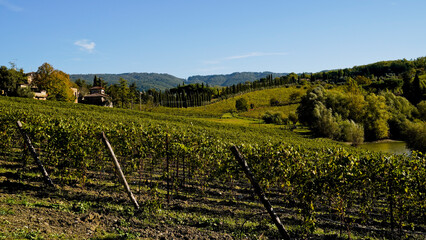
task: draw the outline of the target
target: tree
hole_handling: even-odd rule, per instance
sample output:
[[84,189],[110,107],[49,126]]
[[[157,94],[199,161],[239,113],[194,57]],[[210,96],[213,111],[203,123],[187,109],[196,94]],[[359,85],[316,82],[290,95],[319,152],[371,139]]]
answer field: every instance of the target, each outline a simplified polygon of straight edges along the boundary
[[314,121],[313,114],[314,114],[314,110],[317,104],[318,103],[324,101],[324,88],[321,86],[319,86],[309,91],[301,98],[301,102],[297,110],[298,117],[300,122],[309,126],[311,126]]
[[5,66],[1,66],[0,69],[0,90],[4,91],[6,95],[16,96],[17,95],[18,87],[19,84],[22,84],[27,82],[27,78],[21,68],[19,71],[14,68],[9,69]]
[[296,92],[292,92],[289,97],[290,102],[292,103],[296,103],[299,98],[301,97],[302,93],[299,91],[294,91]]
[[409,100],[411,103],[411,97],[413,94],[412,89],[413,91],[412,82],[412,71],[408,71],[403,73],[403,84],[402,88],[403,92],[403,96]]
[[31,90],[29,87],[21,87],[17,89],[17,96],[27,98],[33,98],[35,95]]
[[347,142],[352,142],[353,145],[357,145],[361,144],[364,140],[364,129],[362,125],[358,124],[351,120],[345,120],[341,125],[341,139]]
[[271,98],[270,101],[270,106],[279,106],[280,104],[280,102],[275,98]]
[[119,106],[120,101],[119,90],[119,86],[116,84],[112,84],[114,85],[110,85],[107,89],[107,93],[111,98],[114,106]]
[[423,119],[421,120],[426,121],[426,101],[424,100],[425,101],[421,101],[417,106],[417,107],[419,114],[420,119]]
[[334,116],[332,110],[333,109],[328,109],[320,102],[318,102],[315,107],[313,113],[313,123],[310,127],[317,136],[319,136],[331,138],[336,139],[340,137],[339,119]]
[[284,118],[282,114],[280,113],[273,113],[267,112],[263,115],[262,119],[263,119],[265,123],[271,123],[280,125],[281,124],[286,124],[288,121],[288,119]]
[[371,84],[371,80],[368,78],[367,77],[358,75],[359,76],[356,76],[354,80],[356,81],[358,85],[367,85]]
[[422,121],[416,122],[411,122],[407,121],[406,123],[405,132],[405,140],[407,143],[408,147],[415,149],[416,149],[422,152],[426,152],[426,122]]
[[93,85],[94,87],[99,86],[100,86],[100,83],[97,76],[96,75],[94,76]]
[[86,83],[86,81],[81,79],[77,79],[75,82],[75,83],[77,86],[79,90],[80,94],[80,96],[84,96],[90,93],[90,90],[88,90],[92,87],[90,85]]
[[288,115],[288,117],[289,121],[290,121],[294,124],[296,124],[298,121],[298,117],[296,113],[294,112],[290,112]]
[[127,80],[120,78],[119,83],[119,88],[118,92],[119,98],[120,99],[122,108],[124,108],[129,102],[129,98],[130,90],[127,83]]
[[249,106],[247,100],[244,98],[240,98],[236,100],[236,109],[239,111],[248,111]]
[[422,102],[422,90],[419,77],[417,72],[412,83],[412,91],[411,102],[413,105],[417,105],[421,100]]
[[366,97],[367,106],[366,104],[363,124],[365,132],[366,137],[370,140],[375,140],[387,138],[389,135],[389,131],[388,120],[390,116],[389,112],[387,111],[388,107],[387,106],[385,97],[381,96],[376,96],[375,94],[371,94]]
[[357,83],[357,81],[353,79],[350,76],[347,80],[346,91],[351,93],[358,94],[362,91],[361,90]]
[[139,90],[138,90],[135,82],[131,82],[133,83],[129,86],[129,101],[130,101],[132,105],[132,109],[133,108],[133,104],[138,101],[139,101]]
[[69,75],[59,70],[54,69],[50,64],[45,63],[39,67],[36,73],[35,77],[34,82],[40,90],[46,90],[48,95],[48,99],[51,99],[61,101],[73,101],[74,97],[73,93],[71,89],[72,85],[70,81]]

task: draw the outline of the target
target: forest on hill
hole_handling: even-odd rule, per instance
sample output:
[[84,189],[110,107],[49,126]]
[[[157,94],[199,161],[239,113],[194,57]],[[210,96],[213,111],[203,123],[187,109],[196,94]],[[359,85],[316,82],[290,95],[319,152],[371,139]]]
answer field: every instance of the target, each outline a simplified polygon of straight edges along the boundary
[[186,83],[189,84],[193,84],[197,83],[201,84],[203,83],[212,86],[229,86],[236,85],[241,83],[252,82],[261,78],[265,78],[270,75],[275,78],[275,77],[279,77],[288,75],[288,73],[284,73],[262,72],[237,72],[230,74],[210,75],[202,76],[198,75],[189,77]]
[[188,84],[193,84],[198,83],[213,86],[230,86],[241,83],[250,82],[272,75],[274,77],[279,77],[287,75],[287,73],[259,72],[237,72],[230,74],[223,74],[200,76],[201,75],[189,76],[187,80],[173,76],[169,74],[147,73],[133,73],[111,74],[71,74],[70,79],[74,82],[79,79],[90,83],[94,78],[96,76],[103,79],[107,84],[112,85],[118,83],[121,77],[130,83],[134,82],[138,90],[142,90],[146,91],[150,89],[160,90],[163,91],[167,89],[173,88],[183,83]]
[[175,87],[185,81],[184,79],[178,78],[169,74],[149,73],[123,73],[121,74],[71,74],[70,79],[75,82],[77,79],[84,80],[89,83],[93,80],[95,76],[103,79],[107,84],[111,85],[119,83],[121,78],[126,79],[130,83],[134,83],[139,91],[153,89],[162,90]]

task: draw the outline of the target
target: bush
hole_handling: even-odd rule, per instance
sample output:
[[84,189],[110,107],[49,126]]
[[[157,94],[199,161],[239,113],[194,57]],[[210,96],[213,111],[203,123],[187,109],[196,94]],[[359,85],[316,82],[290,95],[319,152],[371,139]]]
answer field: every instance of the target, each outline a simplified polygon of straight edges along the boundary
[[236,100],[236,109],[239,111],[248,111],[249,107],[247,100],[244,98],[240,98]]
[[362,126],[358,124],[351,120],[346,120],[342,122],[341,133],[341,139],[347,142],[352,142],[353,145],[358,145],[364,142],[364,130]]
[[294,124],[296,124],[298,121],[298,115],[296,113],[292,112],[290,113],[289,113],[288,117],[289,121],[290,121]]
[[32,92],[31,91],[29,87],[24,87],[26,88],[19,87],[17,90],[17,95],[20,97],[32,98],[34,97],[34,93]]
[[299,100],[302,95],[302,93],[298,91],[295,92],[291,93],[289,97],[290,102],[295,103],[293,102],[297,102],[298,98]]
[[271,98],[270,101],[270,106],[279,106],[280,104],[280,102],[275,98]]
[[415,149],[420,151],[424,153],[426,152],[426,122],[422,121],[416,122],[412,122],[406,121],[406,127],[404,133],[405,137],[404,137],[407,144],[409,148]]
[[418,111],[419,115],[420,116],[418,117],[424,121],[426,121],[426,101],[421,101],[417,106]]
[[288,119],[283,117],[284,116],[280,113],[274,113],[266,112],[264,116],[261,118],[263,119],[265,123],[279,124],[286,124],[288,123]]

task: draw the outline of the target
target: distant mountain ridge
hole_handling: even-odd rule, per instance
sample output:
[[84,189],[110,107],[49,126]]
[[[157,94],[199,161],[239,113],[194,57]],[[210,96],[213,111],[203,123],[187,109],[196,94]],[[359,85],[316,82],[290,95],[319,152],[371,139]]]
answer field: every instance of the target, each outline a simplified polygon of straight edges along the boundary
[[210,86],[231,86],[240,83],[244,83],[248,81],[252,82],[260,79],[272,74],[274,77],[278,77],[288,75],[288,73],[258,72],[236,72],[231,74],[209,75],[204,76],[198,75],[189,77],[187,80],[168,74],[148,73],[132,73],[110,74],[71,74],[69,78],[73,81],[80,79],[84,80],[88,83],[92,83],[95,75],[101,78],[109,84],[114,84],[119,82],[120,78],[126,79],[130,85],[134,81],[139,90],[145,90],[145,91],[153,88],[159,90],[163,90],[173,88],[185,82],[185,84],[202,83],[207,84]]
[[272,74],[273,78],[288,75],[288,73],[283,73],[263,72],[235,72],[231,74],[211,75],[202,76],[198,75],[189,77],[186,83],[192,84],[193,83],[201,83],[208,84],[211,86],[231,86],[240,83],[244,83],[248,81],[252,82],[259,79],[264,78]]
[[185,81],[185,79],[175,77],[169,74],[149,73],[123,73],[119,74],[71,74],[69,78],[73,81],[79,79],[86,80],[86,82],[92,84],[95,75],[101,78],[109,84],[114,84],[119,83],[120,77],[128,81],[128,85],[134,82],[139,90],[148,90],[153,88],[158,90],[162,90],[176,87],[177,86]]

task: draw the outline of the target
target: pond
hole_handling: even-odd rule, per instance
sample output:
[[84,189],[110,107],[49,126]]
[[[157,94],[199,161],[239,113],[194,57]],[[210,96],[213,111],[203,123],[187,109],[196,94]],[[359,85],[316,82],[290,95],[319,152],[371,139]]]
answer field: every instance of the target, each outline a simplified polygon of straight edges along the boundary
[[408,147],[407,149],[406,143],[402,141],[397,141],[389,140],[389,141],[369,142],[359,145],[360,148],[366,149],[372,151],[378,151],[400,155],[404,153],[410,155],[411,151]]

